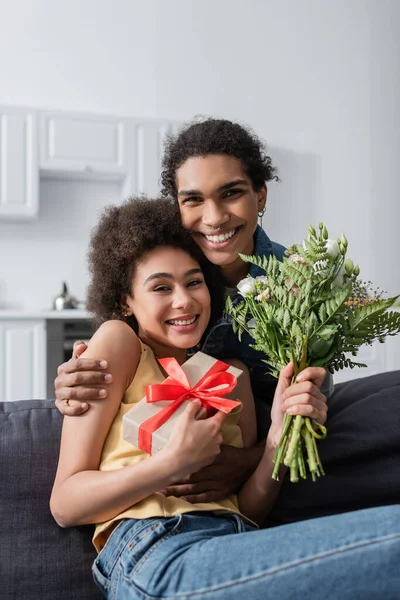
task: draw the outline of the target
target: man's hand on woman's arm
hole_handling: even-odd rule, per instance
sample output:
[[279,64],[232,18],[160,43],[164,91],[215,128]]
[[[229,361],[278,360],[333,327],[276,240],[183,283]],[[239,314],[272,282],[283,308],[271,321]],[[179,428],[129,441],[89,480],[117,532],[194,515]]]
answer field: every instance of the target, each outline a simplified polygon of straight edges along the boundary
[[107,397],[107,386],[112,380],[111,375],[106,372],[107,366],[107,362],[90,358],[79,358],[87,347],[84,342],[79,341],[74,343],[73,354],[71,359],[58,367],[58,375],[54,382],[55,386],[56,406],[63,415],[72,416],[78,416],[86,412],[89,406],[87,402],[91,400],[98,400]]
[[[258,466],[266,448],[266,439],[257,445],[246,448],[237,448],[222,444],[220,453],[212,464],[188,476],[184,480],[161,491],[167,495],[182,496],[190,503],[218,501],[239,490],[244,483],[249,479]],[[309,367],[303,371],[295,386],[289,386],[293,374],[291,370],[289,379],[285,378],[288,366],[281,377],[281,384],[276,387],[274,404],[271,413],[272,423],[269,435],[269,442],[273,438],[273,447],[279,440],[284,412],[283,405],[287,408],[294,407],[299,408],[306,406],[303,411],[313,410],[312,417],[318,417],[318,422],[325,423],[327,413],[326,398],[320,391],[326,375],[325,370],[321,368]],[[271,486],[279,487],[271,480]]]
[[230,494],[235,493],[250,476],[256,468],[264,452],[265,440],[258,445],[250,448],[238,448],[222,444],[220,453],[212,464],[188,476],[184,480],[161,491],[168,496],[184,497],[190,503],[212,502],[224,499]]

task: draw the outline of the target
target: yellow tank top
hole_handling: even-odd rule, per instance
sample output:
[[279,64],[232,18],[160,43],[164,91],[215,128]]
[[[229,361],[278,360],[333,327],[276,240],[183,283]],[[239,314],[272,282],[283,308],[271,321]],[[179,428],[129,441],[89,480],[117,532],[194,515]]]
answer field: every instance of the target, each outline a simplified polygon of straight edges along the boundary
[[[146,385],[153,383],[161,383],[165,378],[162,373],[153,352],[148,346],[141,342],[141,355],[135,377],[125,393],[117,414],[110,429],[103,448],[99,470],[106,471],[123,468],[149,458],[148,454],[123,439],[122,434],[122,418],[131,408],[145,396]],[[216,502],[192,504],[175,496],[167,497],[158,492],[152,494],[147,498],[133,505],[110,520],[96,525],[93,542],[98,552],[102,549],[118,520],[130,518],[141,519],[153,517],[167,517],[194,511],[233,512],[240,514],[238,507],[236,495],[231,495],[222,501]],[[237,447],[243,447],[241,432],[238,423],[240,408],[228,415],[224,422],[222,430],[224,443]]]

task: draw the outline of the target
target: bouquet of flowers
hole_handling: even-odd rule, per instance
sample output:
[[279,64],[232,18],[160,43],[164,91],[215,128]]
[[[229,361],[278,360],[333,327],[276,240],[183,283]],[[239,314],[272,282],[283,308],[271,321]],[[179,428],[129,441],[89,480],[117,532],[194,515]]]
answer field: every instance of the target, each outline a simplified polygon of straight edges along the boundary
[[[277,377],[281,369],[292,360],[294,366],[293,385],[299,372],[309,366],[322,366],[333,372],[346,367],[367,366],[353,360],[362,344],[371,344],[376,340],[383,342],[388,335],[394,335],[400,332],[400,313],[386,311],[399,297],[385,298],[379,290],[372,290],[371,283],[359,280],[360,269],[346,255],[348,243],[344,235],[337,240],[330,239],[326,227],[320,222],[318,234],[311,225],[306,240],[300,245],[294,245],[287,250],[281,263],[275,256],[259,257],[240,255],[243,260],[257,265],[265,271],[265,275],[254,278],[248,276],[236,286],[243,299],[238,304],[227,298],[227,312],[231,316],[233,329],[240,336],[246,330],[254,340],[252,347],[266,354],[271,373]],[[326,428],[307,417],[285,414],[281,437],[274,460],[275,465],[272,477],[278,479],[282,462],[290,468],[290,480],[294,482],[307,477],[307,464],[313,480],[324,473],[317,449],[316,439],[326,437]]]

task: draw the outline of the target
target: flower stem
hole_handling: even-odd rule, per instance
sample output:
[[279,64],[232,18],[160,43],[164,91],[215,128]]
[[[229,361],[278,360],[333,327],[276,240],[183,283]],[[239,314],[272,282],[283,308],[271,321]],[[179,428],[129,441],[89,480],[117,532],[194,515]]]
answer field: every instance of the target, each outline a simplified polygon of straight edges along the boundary
[[294,457],[293,461],[290,466],[290,481],[293,483],[297,483],[299,480],[299,472],[298,457],[298,453],[296,453]]
[[[308,468],[314,481],[320,476],[324,474],[316,444],[316,438],[324,438],[326,435],[326,429],[321,425],[313,421],[314,427],[310,418],[299,415],[293,416],[285,413],[282,429],[281,437],[274,456],[274,467],[272,475],[273,479],[278,480],[280,469],[282,462],[286,466],[290,468],[290,482],[298,482],[300,477],[306,480],[307,474],[306,462],[303,453],[303,444],[307,455],[307,460]],[[303,335],[300,354],[300,358],[296,357],[292,347],[291,349],[292,359],[294,367],[294,373],[292,385],[296,385],[296,378],[299,373],[307,367],[307,336]],[[316,425],[319,433],[315,429]]]
[[309,469],[312,473],[316,473],[318,468],[314,451],[313,438],[310,433],[308,429],[304,426],[302,433],[303,437],[304,437],[307,454],[307,457]]
[[272,477],[275,480],[279,480],[280,468],[283,460],[283,456],[286,449],[289,433],[288,433],[283,437],[281,437],[280,442],[276,449],[274,459],[274,467]]
[[306,468],[303,455],[301,443],[298,446],[298,453],[297,457],[299,466],[299,470],[301,478],[306,479],[307,475],[306,472]]
[[291,437],[287,451],[284,459],[284,463],[286,466],[290,466],[295,456],[297,451],[297,447],[300,441],[300,434],[303,424],[304,420],[301,415],[297,415],[294,419],[294,424],[291,433]]

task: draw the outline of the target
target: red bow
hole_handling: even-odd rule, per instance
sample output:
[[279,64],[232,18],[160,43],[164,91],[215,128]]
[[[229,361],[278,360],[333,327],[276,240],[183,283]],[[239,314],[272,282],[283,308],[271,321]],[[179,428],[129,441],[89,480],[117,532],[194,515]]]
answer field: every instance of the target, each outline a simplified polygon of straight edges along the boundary
[[[158,413],[141,424],[138,436],[138,446],[147,453],[151,454],[152,434],[168,420],[184,401],[189,400],[200,399],[206,409],[214,408],[228,414],[241,403],[220,397],[231,392],[237,384],[237,379],[233,374],[226,372],[230,365],[217,360],[202,378],[192,388],[185,373],[175,358],[158,359],[160,363],[169,376],[163,383],[146,385],[146,402],[170,401],[172,402]],[[212,389],[222,385],[225,387],[218,389]]]

